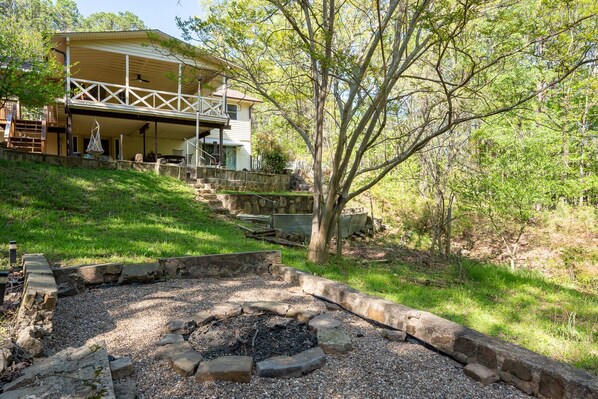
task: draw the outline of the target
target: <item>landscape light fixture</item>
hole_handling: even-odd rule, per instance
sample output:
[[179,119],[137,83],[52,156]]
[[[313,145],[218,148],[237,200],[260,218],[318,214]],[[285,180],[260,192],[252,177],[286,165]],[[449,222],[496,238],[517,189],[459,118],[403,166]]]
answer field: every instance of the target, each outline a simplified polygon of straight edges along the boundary
[[0,270],[0,306],[4,303],[5,289],[8,278],[9,271],[5,270]]
[[12,268],[16,263],[17,259],[17,242],[15,241],[9,241],[9,264]]

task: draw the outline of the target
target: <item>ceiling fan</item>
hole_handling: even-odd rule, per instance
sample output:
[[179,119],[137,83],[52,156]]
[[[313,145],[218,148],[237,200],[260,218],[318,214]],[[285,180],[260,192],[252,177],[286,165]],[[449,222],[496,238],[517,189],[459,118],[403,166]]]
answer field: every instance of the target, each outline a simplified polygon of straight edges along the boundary
[[141,75],[142,74],[137,74],[137,76],[135,80],[138,82],[148,83],[151,81],[142,78]]

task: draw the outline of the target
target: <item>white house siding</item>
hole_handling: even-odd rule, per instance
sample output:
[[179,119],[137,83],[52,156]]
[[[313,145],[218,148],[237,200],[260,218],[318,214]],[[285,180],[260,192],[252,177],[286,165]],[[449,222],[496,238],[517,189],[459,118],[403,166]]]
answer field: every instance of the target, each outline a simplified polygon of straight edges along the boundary
[[[234,146],[237,148],[236,153],[236,170],[251,169],[251,155],[252,151],[251,142],[251,124],[249,108],[251,103],[244,102],[240,103],[233,99],[229,99],[228,103],[238,105],[238,119],[229,121],[232,129],[223,131],[223,142],[224,146]],[[219,129],[210,130],[210,135],[205,137],[205,144],[212,144],[219,141]],[[191,162],[194,163],[195,161],[192,155]],[[190,145],[190,151],[194,150]],[[193,138],[191,141],[195,141]]]

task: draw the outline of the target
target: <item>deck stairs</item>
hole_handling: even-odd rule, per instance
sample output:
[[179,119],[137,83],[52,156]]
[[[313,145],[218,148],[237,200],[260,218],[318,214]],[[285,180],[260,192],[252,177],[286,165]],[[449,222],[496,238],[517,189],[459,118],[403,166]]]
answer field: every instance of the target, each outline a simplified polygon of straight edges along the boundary
[[41,153],[45,152],[45,139],[43,121],[33,120],[15,119],[10,122],[14,125],[12,131],[9,137],[7,137],[8,147],[20,151],[35,153]]
[[229,215],[230,213],[228,209],[224,207],[222,201],[218,199],[215,188],[213,186],[207,179],[198,179],[188,183],[195,189],[196,195],[196,199],[200,202],[206,203],[214,213],[224,215]]

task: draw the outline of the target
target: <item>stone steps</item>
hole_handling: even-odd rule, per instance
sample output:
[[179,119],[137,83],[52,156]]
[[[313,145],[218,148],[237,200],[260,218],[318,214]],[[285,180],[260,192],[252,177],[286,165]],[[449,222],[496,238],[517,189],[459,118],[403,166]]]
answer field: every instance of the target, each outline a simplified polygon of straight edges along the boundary
[[206,203],[214,214],[226,215],[230,214],[229,210],[223,204],[216,194],[216,190],[214,189],[212,185],[209,181],[211,179],[201,178],[194,181],[188,183],[195,189],[196,195],[196,201]]

